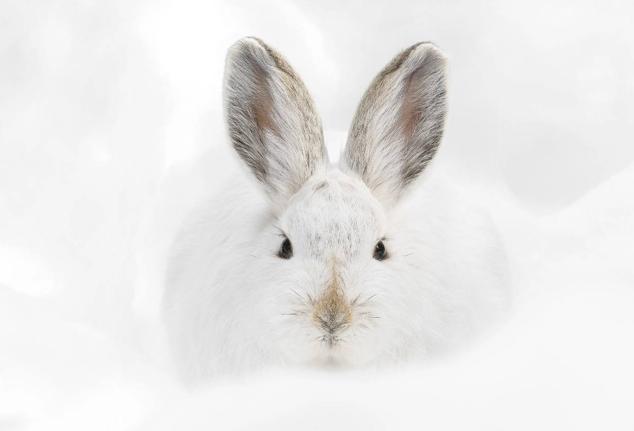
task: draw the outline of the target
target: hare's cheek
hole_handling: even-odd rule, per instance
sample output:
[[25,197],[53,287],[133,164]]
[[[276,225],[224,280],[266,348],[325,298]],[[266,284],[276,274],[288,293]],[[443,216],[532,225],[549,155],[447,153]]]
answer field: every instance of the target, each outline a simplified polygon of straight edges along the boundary
[[290,364],[303,364],[308,363],[315,357],[316,353],[314,346],[309,342],[301,331],[293,330],[286,330],[283,337],[276,340],[276,347],[283,361]]

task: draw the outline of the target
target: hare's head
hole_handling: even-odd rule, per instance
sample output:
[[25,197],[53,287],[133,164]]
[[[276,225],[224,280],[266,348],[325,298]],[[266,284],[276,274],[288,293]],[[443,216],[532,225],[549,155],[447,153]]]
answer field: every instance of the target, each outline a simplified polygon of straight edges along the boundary
[[419,287],[403,257],[408,251],[407,242],[389,223],[389,211],[430,162],[440,142],[445,114],[445,59],[439,50],[429,43],[416,44],[397,55],[378,75],[365,93],[352,124],[346,148],[338,167],[329,164],[320,121],[308,92],[299,77],[278,53],[258,39],[246,38],[236,43],[229,51],[226,65],[224,95],[229,134],[235,150],[250,169],[268,197],[275,222],[264,228],[267,232],[258,281],[263,310],[253,310],[254,318],[260,319],[260,340],[292,362],[331,360],[361,364],[382,355],[399,354],[424,318],[425,305],[414,292]]

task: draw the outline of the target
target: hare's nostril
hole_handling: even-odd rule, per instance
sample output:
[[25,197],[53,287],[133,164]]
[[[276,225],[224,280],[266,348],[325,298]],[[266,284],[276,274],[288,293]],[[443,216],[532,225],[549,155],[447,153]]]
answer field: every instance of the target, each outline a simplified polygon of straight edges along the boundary
[[333,334],[345,328],[350,321],[350,314],[347,309],[335,310],[327,308],[323,310],[316,310],[313,316],[315,323],[328,334]]
[[315,324],[328,334],[332,335],[348,326],[351,320],[351,306],[342,288],[342,283],[333,266],[333,279],[319,297],[313,302],[313,320]]

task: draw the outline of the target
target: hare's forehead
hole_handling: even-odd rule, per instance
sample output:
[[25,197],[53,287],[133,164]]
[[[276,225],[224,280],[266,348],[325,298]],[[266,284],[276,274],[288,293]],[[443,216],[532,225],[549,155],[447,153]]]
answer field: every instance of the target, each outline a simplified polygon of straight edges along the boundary
[[325,246],[330,245],[334,242],[341,244],[347,243],[352,246],[380,233],[382,221],[382,212],[378,203],[363,184],[341,176],[310,180],[293,199],[286,212],[284,223],[289,232],[298,235],[304,234],[312,242],[321,242]]

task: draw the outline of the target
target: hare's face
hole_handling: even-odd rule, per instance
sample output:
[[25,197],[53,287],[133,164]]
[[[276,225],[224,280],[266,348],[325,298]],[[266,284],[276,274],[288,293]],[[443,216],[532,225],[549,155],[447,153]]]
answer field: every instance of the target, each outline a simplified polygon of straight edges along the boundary
[[260,350],[270,356],[280,355],[292,362],[332,359],[343,362],[364,363],[380,355],[394,354],[406,344],[421,308],[414,291],[417,283],[407,278],[401,255],[392,252],[392,236],[386,221],[387,213],[433,158],[441,138],[445,112],[444,56],[430,44],[416,44],[396,56],[375,79],[360,102],[338,170],[329,166],[320,120],[307,91],[299,77],[282,57],[260,40],[248,37],[235,44],[228,53],[225,76],[225,103],[229,134],[234,148],[263,187],[278,221],[266,245],[270,252],[257,270],[251,284],[257,284],[258,305],[252,310],[258,324],[249,334]]
[[389,257],[385,235],[385,216],[381,205],[360,180],[352,178],[335,170],[324,176],[313,178],[291,199],[288,207],[279,218],[276,228],[279,235],[276,268],[271,270],[279,273],[278,278],[284,280],[283,287],[275,286],[279,300],[276,311],[279,315],[274,332],[285,356],[292,361],[333,360],[345,362],[366,362],[380,349],[379,342],[381,312],[381,275]]

